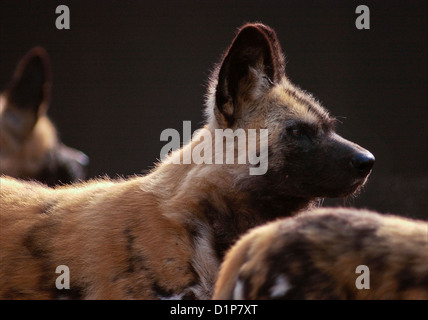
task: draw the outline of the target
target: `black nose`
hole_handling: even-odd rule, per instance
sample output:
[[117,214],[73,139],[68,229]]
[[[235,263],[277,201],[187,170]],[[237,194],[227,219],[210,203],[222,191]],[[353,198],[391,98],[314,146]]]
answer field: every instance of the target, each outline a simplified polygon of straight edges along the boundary
[[367,152],[363,153],[359,153],[353,156],[352,160],[351,158],[351,163],[353,167],[357,170],[360,175],[363,176],[367,175],[369,173],[373,166],[375,161],[375,157],[370,152]]

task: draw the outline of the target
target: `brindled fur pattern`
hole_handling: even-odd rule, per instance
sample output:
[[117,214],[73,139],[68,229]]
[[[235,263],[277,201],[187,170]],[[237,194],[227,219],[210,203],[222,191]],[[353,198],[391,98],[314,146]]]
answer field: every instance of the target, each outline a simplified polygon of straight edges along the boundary
[[[395,299],[428,300],[428,222],[416,220],[371,211],[345,208],[320,208],[288,218],[284,218],[253,229],[239,240],[235,246],[228,252],[221,268],[213,299],[372,299]],[[364,271],[356,269],[360,266],[367,267]],[[358,284],[364,281],[364,287]],[[365,277],[359,280],[360,275]]]
[[52,76],[50,60],[46,50],[40,47],[34,47],[19,62],[12,79],[0,96],[0,173],[25,180],[36,180],[52,186],[59,184],[64,184],[86,179],[89,159],[83,152],[67,146],[60,141],[55,127],[47,114],[51,99]]
[[[182,159],[184,153],[199,145],[201,132],[197,131],[190,142],[178,150],[173,151],[148,174],[120,180],[99,179],[73,185],[50,188],[34,183],[24,183],[5,177],[1,178],[0,203],[1,207],[0,262],[0,297],[12,299],[207,299],[212,297],[218,270],[225,253],[239,237],[249,229],[280,217],[289,216],[301,210],[315,206],[321,198],[347,196],[356,192],[366,183],[375,159],[366,149],[341,137],[335,132],[334,119],[311,95],[293,85],[285,75],[285,62],[276,33],[269,27],[256,22],[241,27],[210,78],[206,104],[206,122],[203,128],[212,132],[214,149],[214,129],[268,129],[268,153],[263,160],[268,160],[268,169],[264,175],[249,175],[250,164],[215,164],[174,164],[172,160]],[[70,270],[70,289],[56,289],[56,268],[65,264]]]

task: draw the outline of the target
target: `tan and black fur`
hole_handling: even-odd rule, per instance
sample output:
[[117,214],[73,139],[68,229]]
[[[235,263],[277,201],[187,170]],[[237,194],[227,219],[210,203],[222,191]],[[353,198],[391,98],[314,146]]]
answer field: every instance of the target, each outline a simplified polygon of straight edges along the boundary
[[[276,34],[271,28],[261,24],[249,24],[242,26],[211,77],[207,97],[207,121],[204,128],[214,134],[214,129],[268,129],[268,169],[265,175],[249,175],[250,164],[174,164],[167,160],[181,158],[186,151],[200,145],[201,131],[196,132],[190,143],[172,153],[145,176],[113,181],[102,179],[76,185],[52,189],[33,183],[24,183],[2,177],[0,195],[1,214],[0,279],[0,297],[14,299],[22,298],[153,299],[211,298],[219,266],[226,252],[237,239],[249,229],[280,217],[289,216],[301,210],[314,206],[320,198],[345,196],[353,193],[365,183],[373,165],[374,158],[367,150],[338,136],[334,129],[334,120],[314,98],[291,84],[284,74],[284,60]],[[66,264],[70,270],[70,289],[57,290],[55,286],[55,267]]]
[[87,168],[89,161],[87,156],[81,152],[65,145],[59,140],[55,127],[47,115],[47,110],[50,104],[52,80],[51,68],[47,52],[42,47],[36,47],[29,51],[19,62],[12,80],[0,96],[0,173],[21,179],[32,180],[38,180],[51,186],[61,183],[75,182],[86,178]]
[[[215,290],[214,299],[381,299],[428,299],[428,223],[390,215],[385,215],[365,210],[338,208],[322,208],[299,214],[294,217],[281,219],[254,229],[240,239],[227,254],[221,268]],[[355,272],[359,265],[368,266],[367,280],[369,285],[365,288],[358,288],[355,282],[362,272]]]

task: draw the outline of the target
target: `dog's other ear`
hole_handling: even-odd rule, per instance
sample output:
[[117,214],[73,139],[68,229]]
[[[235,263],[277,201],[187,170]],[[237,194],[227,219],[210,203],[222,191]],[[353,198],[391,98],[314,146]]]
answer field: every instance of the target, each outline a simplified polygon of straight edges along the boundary
[[215,97],[216,105],[219,111],[223,116],[229,126],[233,124],[239,112],[240,105],[244,102],[255,98],[258,93],[266,91],[283,77],[285,73],[285,64],[283,54],[278,40],[275,31],[269,27],[262,24],[247,24],[240,28],[230,47],[225,54],[219,70]]
[[15,71],[12,81],[7,88],[8,98],[9,102],[19,108],[32,111],[38,113],[41,107],[47,108],[47,106],[50,101],[51,79],[50,63],[48,54],[42,47],[35,47],[24,56],[19,63]]
[[38,117],[46,112],[50,102],[51,92],[51,74],[49,57],[46,51],[40,47],[35,47],[26,54],[20,61],[16,69],[12,80],[6,88],[3,94],[5,101],[5,110],[2,117],[8,117],[10,128],[19,136],[24,137],[29,134],[37,121]]

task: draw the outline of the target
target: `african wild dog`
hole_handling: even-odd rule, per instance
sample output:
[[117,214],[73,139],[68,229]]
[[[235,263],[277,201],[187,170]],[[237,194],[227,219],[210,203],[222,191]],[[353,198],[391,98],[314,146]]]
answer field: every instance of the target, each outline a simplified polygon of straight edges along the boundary
[[64,145],[60,142],[56,131],[52,123],[47,116],[46,112],[50,103],[51,89],[51,69],[49,59],[45,50],[39,46],[29,51],[23,59],[19,62],[12,80],[0,97],[0,173],[23,179],[34,179],[52,186],[60,182],[64,183],[75,182],[81,179],[85,179],[88,162],[88,157],[79,151]]
[[[241,28],[211,78],[207,100],[207,122],[204,128],[212,132],[220,128],[268,129],[268,169],[265,175],[249,175],[249,164],[177,164],[172,161],[162,161],[146,176],[114,181],[104,179],[52,189],[32,183],[24,183],[2,177],[1,197],[0,296],[6,298],[65,298],[106,299],[211,298],[219,266],[226,250],[248,229],[279,217],[291,215],[299,210],[313,206],[322,197],[337,197],[351,194],[364,184],[373,166],[374,158],[367,150],[338,136],[334,130],[334,120],[316,100],[291,84],[284,74],[284,60],[275,32],[263,24],[247,24]],[[70,271],[70,290],[57,290],[55,286],[55,267],[66,264]],[[166,160],[182,157],[189,148],[193,149],[201,143],[199,132],[182,148],[171,153]]]
[[[215,289],[214,299],[423,299],[428,299],[428,223],[390,215],[385,215],[365,210],[338,208],[322,208],[299,214],[293,217],[281,219],[253,229],[241,238],[227,254],[220,270]],[[364,266],[368,268],[365,288],[358,288],[356,284],[360,273],[356,272],[358,266]]]

